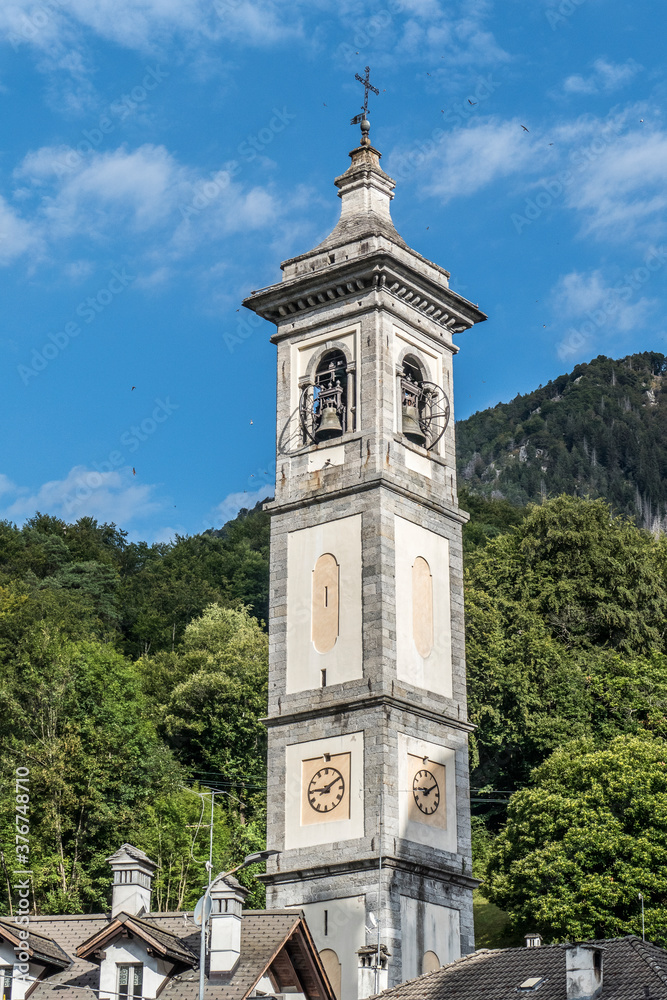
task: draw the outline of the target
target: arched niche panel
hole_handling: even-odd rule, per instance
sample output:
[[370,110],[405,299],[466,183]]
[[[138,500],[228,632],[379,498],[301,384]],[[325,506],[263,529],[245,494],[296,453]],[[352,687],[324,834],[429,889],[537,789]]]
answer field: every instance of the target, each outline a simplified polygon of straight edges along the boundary
[[326,948],[319,951],[319,955],[332,988],[338,1000],[341,998],[341,964],[337,954],[333,949]]
[[453,689],[450,563],[449,544],[447,538],[425,528],[419,524],[395,515],[396,655],[397,680],[451,698]]
[[413,637],[417,651],[422,658],[427,658],[433,650],[433,582],[429,564],[422,556],[418,556],[413,563],[412,572]]
[[435,971],[441,967],[440,961],[436,953],[432,951],[427,951],[423,954],[421,973],[424,974]]
[[332,650],[336,643],[339,633],[339,607],[340,603],[339,586],[339,566],[333,554],[325,553],[318,558],[313,571],[312,592],[312,641],[317,652],[323,654]]

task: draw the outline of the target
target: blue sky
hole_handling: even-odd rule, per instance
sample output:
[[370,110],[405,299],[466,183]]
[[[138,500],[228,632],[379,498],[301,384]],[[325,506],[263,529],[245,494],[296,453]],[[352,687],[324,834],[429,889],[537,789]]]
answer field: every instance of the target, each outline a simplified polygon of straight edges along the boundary
[[1,408],[0,517],[21,523],[38,509],[71,520],[85,514],[119,524],[133,539],[162,540],[217,525],[271,491],[274,450],[274,349],[268,340],[272,329],[239,306],[249,291],[280,279],[279,261],[310,249],[334,227],[340,207],[332,179],[344,170],[359,132],[348,124],[364,94],[353,76],[368,63],[381,96],[371,99],[372,138],[397,186],[392,213],[399,233],[419,252],[452,271],[452,286],[487,312],[490,320],[459,337],[455,390],[457,419],[531,389],[599,353],[615,356],[642,350],[667,351],[667,126],[665,120],[667,6],[641,0],[376,0],[95,0],[17,0],[0,8],[0,98],[3,114],[0,172]]

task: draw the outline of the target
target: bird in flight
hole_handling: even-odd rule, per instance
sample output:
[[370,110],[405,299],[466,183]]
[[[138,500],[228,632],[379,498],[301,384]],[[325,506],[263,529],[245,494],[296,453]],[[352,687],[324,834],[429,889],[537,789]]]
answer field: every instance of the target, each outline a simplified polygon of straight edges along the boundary
[[529,130],[525,125],[521,125],[521,126],[524,131],[529,132]]
[[136,475],[136,470],[133,466],[132,472],[135,477]]
[[476,106],[478,102],[473,102],[469,99],[468,98],[468,103],[472,106]]
[[133,390],[137,387],[133,386],[131,387],[131,391],[135,391]]

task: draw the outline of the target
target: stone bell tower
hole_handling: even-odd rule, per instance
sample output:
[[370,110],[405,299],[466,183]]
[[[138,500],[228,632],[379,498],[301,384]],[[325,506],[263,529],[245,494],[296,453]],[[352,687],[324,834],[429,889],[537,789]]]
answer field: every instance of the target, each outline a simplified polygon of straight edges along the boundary
[[282,263],[282,282],[253,293],[243,304],[276,325],[277,365],[277,470],[271,534],[268,819],[268,845],[281,851],[265,876],[269,906],[301,906],[340,1000],[353,1000],[422,973],[474,950],[470,829],[461,531],[467,517],[457,503],[452,386],[453,337],[487,317],[449,287],[449,273],[409,248],[394,228],[389,211],[395,182],[380,167],[380,153],[370,144],[368,120],[363,119],[361,144],[350,153],[351,165],[335,182],[342,202],[340,221],[327,239],[313,250]]

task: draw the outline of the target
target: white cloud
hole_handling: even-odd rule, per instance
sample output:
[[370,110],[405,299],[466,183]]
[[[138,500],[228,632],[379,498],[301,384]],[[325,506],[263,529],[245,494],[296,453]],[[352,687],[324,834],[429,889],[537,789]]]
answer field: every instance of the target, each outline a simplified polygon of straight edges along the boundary
[[522,128],[518,120],[502,122],[485,120],[447,134],[446,143],[429,139],[424,143],[416,142],[411,150],[394,150],[389,158],[389,173],[404,179],[416,169],[429,175],[422,188],[428,193],[439,197],[445,202],[456,196],[469,196],[497,179],[520,171],[533,161],[537,162],[532,140]]
[[[26,216],[32,211],[29,223],[23,220],[0,200],[0,262],[7,262],[44,242],[55,246],[59,240],[77,235],[107,243],[112,233],[115,239],[131,238],[138,254],[148,260],[156,283],[166,272],[161,271],[168,263],[200,248],[203,242],[217,240],[230,233],[252,231],[270,227],[290,209],[290,199],[278,199],[270,187],[255,185],[249,188],[224,169],[206,176],[193,166],[181,164],[165,147],[145,144],[131,151],[124,146],[112,151],[80,153],[69,147],[45,147],[28,153],[14,172],[18,196]],[[69,276],[78,280],[82,272],[75,268]]]
[[10,263],[28,251],[36,251],[40,249],[42,244],[39,232],[32,223],[20,217],[7,203],[0,195],[0,265]]
[[237,515],[242,508],[251,509],[259,502],[274,496],[274,483],[269,483],[251,491],[240,491],[228,494],[213,510],[210,515],[211,522],[214,527],[219,527]]
[[236,42],[265,47],[303,34],[298,7],[309,8],[305,0],[295,0],[288,6],[273,0],[181,0],[82,0],[53,0],[48,4],[35,5],[34,0],[15,0],[12,4],[0,10],[0,31],[14,47],[29,46],[49,55],[52,69],[59,59],[70,58],[74,65],[82,56],[85,34],[90,33],[129,49],[146,53],[158,51],[179,39],[200,42],[224,37]]
[[564,82],[563,88],[566,93],[579,94],[596,94],[600,92],[608,93],[624,86],[633,79],[642,67],[632,59],[622,64],[615,64],[603,58],[599,58],[593,62],[593,72],[587,77],[577,74],[569,76]]
[[619,275],[617,280],[611,282],[599,268],[589,272],[574,271],[562,276],[551,291],[551,305],[559,319],[573,323],[556,347],[560,360],[570,360],[590,352],[599,338],[607,340],[614,335],[624,335],[643,327],[660,301],[641,294],[642,289],[656,271],[662,268],[667,256],[653,253],[646,258],[653,264],[650,270],[643,260],[627,274]]
[[665,164],[667,160],[667,132],[634,130],[614,141],[613,147],[590,159],[582,169],[577,183],[569,188],[568,204],[583,216],[582,232],[602,238],[624,241],[642,238],[649,241],[661,239],[665,229],[665,215],[667,208],[667,188],[665,184]]
[[35,490],[17,486],[9,481],[6,476],[0,476],[0,493],[3,497],[3,506],[0,510],[0,518],[21,522],[40,511],[72,521],[84,516],[90,516],[102,521],[126,525],[136,518],[151,514],[161,509],[162,505],[154,496],[156,486],[136,484],[130,466],[110,472],[100,472],[80,464],[72,468],[64,479],[46,482]]

